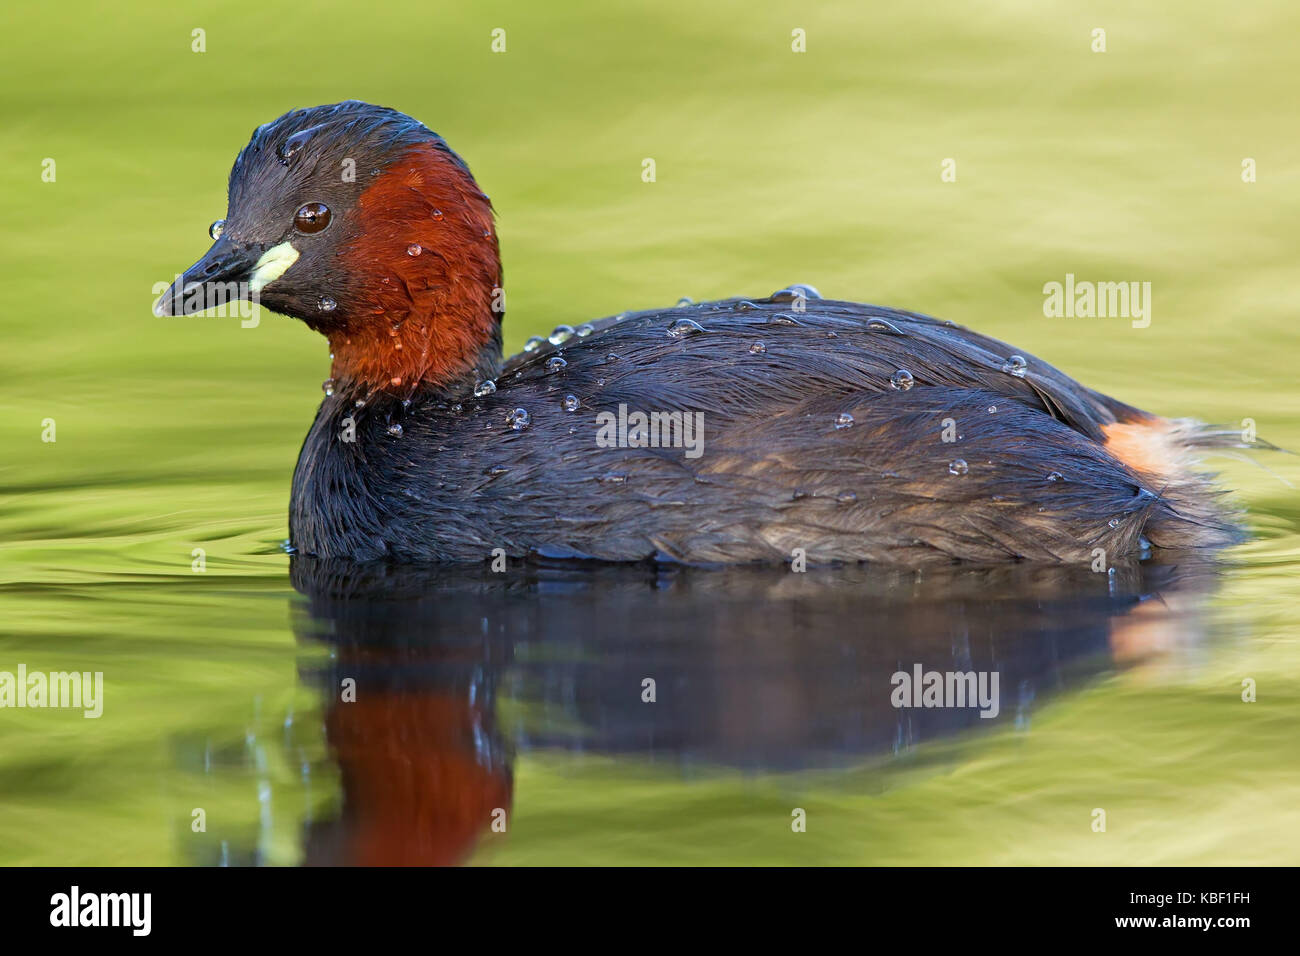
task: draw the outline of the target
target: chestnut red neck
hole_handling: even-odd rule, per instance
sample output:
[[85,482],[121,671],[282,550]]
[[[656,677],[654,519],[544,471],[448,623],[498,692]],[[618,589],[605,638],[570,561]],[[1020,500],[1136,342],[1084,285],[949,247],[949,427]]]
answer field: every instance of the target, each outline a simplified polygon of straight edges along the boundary
[[338,315],[310,323],[328,337],[333,360],[331,374],[335,382],[407,396],[422,388],[449,391],[496,374],[500,366],[503,306],[500,259],[491,205],[463,164],[448,150],[431,143],[416,147],[390,166],[365,189],[356,203],[356,238],[339,250],[347,280],[347,307]]

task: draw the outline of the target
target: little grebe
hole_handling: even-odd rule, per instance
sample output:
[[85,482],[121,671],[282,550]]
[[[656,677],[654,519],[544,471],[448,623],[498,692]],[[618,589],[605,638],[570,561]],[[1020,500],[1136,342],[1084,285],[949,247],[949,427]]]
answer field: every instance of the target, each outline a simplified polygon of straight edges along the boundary
[[1087,388],[1033,356],[956,325],[910,312],[820,298],[810,286],[792,286],[766,298],[690,303],[561,328],[503,363],[501,267],[491,205],[462,161],[439,136],[405,114],[356,101],[291,112],[257,129],[231,169],[227,218],[213,225],[214,246],[157,301],[157,315],[184,315],[242,296],[299,319],[328,338],[333,362],[325,398],[297,462],[291,497],[290,542],[299,553],[364,560],[473,561],[502,555],[724,563],[762,561],[1089,561],[1163,548],[1224,545],[1239,535],[1209,479],[1191,469],[1195,448],[1237,441],[1187,421],[1162,419]]

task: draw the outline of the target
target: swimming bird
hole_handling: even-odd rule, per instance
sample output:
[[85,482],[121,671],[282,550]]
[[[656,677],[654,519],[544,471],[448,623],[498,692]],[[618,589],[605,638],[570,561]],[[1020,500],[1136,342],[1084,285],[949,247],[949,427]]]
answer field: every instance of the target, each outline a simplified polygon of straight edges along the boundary
[[811,286],[795,284],[768,295],[629,312],[587,323],[577,316],[506,361],[502,359],[503,279],[492,205],[458,154],[421,122],[394,110],[351,101],[290,112],[257,128],[231,168],[226,216],[210,228],[214,244],[157,300],[156,315],[186,315],[243,297],[300,320],[329,339],[332,364],[325,397],[296,462],[290,505],[290,546],[302,555],[400,562],[473,562],[505,556],[698,563],[871,561],[908,565],[958,561],[1106,562],[1160,548],[1219,547],[1240,538],[1237,520],[1195,462],[1198,449],[1240,442],[1227,432],[1151,414],[1088,388],[1035,356],[950,322],[907,311],[823,298]]

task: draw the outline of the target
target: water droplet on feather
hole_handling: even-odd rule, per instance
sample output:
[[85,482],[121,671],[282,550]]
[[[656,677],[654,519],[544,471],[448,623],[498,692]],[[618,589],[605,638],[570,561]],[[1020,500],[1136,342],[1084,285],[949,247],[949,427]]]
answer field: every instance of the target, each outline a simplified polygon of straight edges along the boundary
[[890,384],[892,388],[903,391],[910,390],[914,384],[914,377],[910,372],[904,369],[900,369],[891,376]]
[[1002,366],[1002,371],[1016,377],[1024,378],[1027,368],[1027,361],[1021,356],[1017,354],[1012,354]]
[[903,335],[903,332],[893,323],[885,319],[878,317],[874,317],[867,320],[866,325],[866,330],[893,335]]
[[680,338],[694,335],[702,333],[706,331],[700,324],[689,318],[680,318],[673,321],[669,326],[667,330],[667,336],[675,338]]

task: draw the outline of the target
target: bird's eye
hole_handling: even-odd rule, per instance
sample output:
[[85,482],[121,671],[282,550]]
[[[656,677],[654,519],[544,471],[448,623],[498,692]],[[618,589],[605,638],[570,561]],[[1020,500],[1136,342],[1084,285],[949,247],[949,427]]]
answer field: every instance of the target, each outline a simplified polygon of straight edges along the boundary
[[220,238],[224,229],[225,221],[224,219],[218,219],[211,224],[209,231],[210,236],[214,241]]
[[295,227],[299,232],[311,234],[321,231],[329,224],[331,216],[330,210],[325,204],[318,202],[310,202],[302,206],[295,215],[294,222]]

